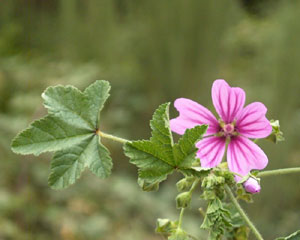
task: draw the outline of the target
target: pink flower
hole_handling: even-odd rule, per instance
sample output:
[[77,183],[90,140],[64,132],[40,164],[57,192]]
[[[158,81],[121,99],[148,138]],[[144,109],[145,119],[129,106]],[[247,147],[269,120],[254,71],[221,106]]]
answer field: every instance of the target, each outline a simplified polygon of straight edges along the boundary
[[265,138],[271,133],[272,129],[269,121],[266,117],[267,108],[261,102],[255,102],[244,107],[245,101],[245,93],[243,89],[229,86],[226,81],[221,79],[214,82],[212,88],[212,96],[213,104],[220,118],[217,120],[213,114],[208,109],[197,103],[191,100],[183,98],[177,99],[174,104],[179,113],[178,117],[170,121],[171,130],[179,134],[183,134],[186,129],[195,127],[197,125],[208,124],[209,126],[205,138],[196,144],[198,149],[197,156],[201,162],[201,166],[211,168],[215,167],[221,162],[225,152],[226,144],[226,139],[228,142],[227,159],[229,170],[244,176],[248,174],[253,169],[262,169],[266,167],[268,162],[268,158],[259,146],[248,138]]
[[261,189],[260,185],[259,185],[258,181],[253,178],[250,178],[243,184],[245,189],[247,192],[255,194],[255,193],[259,193]]

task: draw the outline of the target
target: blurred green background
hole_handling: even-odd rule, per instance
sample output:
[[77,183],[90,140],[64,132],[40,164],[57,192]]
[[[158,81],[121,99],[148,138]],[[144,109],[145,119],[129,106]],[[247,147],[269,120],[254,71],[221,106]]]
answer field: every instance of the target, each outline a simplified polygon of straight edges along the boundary
[[[259,142],[269,157],[270,162],[267,169],[300,166],[300,1],[202,0],[144,0],[11,0],[0,2],[0,240],[36,240],[60,239],[64,240],[163,239],[154,233],[155,223],[157,217],[176,219],[179,213],[175,208],[176,189],[174,184],[180,176],[174,175],[161,185],[159,192],[153,193],[142,192],[136,183],[137,175],[135,167],[130,165],[122,153],[120,145],[105,141],[112,153],[114,162],[113,174],[109,179],[100,180],[86,172],[77,184],[64,191],[53,191],[46,185],[51,155],[47,154],[38,157],[14,155],[10,150],[10,142],[17,132],[26,127],[30,122],[46,114],[40,95],[48,85],[71,84],[83,89],[97,79],[107,79],[112,85],[111,96],[102,115],[102,128],[107,132],[130,139],[149,138],[149,121],[153,112],[160,103],[174,100],[179,97],[187,97],[199,102],[203,105],[212,108],[210,93],[212,82],[218,78],[225,78],[231,85],[245,88],[248,102],[263,101],[268,108],[268,118],[280,120],[287,141],[277,145],[264,141]],[[270,239],[296,231],[300,226],[300,195],[299,186],[300,176],[289,175],[262,179],[262,192],[254,197],[255,202],[245,207],[253,220],[266,238]],[[198,229],[203,219],[197,212],[197,207],[206,205],[196,197],[193,201],[194,208],[184,217],[184,227],[201,239],[205,239],[206,233]],[[177,113],[173,108],[170,114],[175,117]]]

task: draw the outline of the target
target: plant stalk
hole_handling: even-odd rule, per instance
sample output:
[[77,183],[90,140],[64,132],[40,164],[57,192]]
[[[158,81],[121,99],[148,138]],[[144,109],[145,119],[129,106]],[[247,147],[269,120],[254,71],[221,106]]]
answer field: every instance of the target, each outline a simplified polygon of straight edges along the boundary
[[264,171],[258,173],[257,177],[263,177],[277,175],[281,175],[293,173],[300,173],[300,167],[295,167],[297,168],[288,168],[272,170]]
[[253,232],[257,239],[259,240],[263,240],[263,238],[252,222],[247,215],[240,205],[235,197],[232,192],[228,185],[225,185],[225,190],[227,193],[230,199],[237,209],[241,216],[248,225]]

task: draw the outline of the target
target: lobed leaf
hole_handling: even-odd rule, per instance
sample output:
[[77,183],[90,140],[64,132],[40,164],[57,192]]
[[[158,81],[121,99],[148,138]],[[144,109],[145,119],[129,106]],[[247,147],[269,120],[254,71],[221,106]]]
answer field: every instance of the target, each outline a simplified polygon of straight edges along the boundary
[[[166,103],[159,106],[157,110],[156,110],[150,123],[152,131],[152,136],[149,140],[135,141],[129,142],[124,145],[124,151],[126,156],[130,158],[130,162],[139,168],[139,176],[140,182],[143,181],[143,186],[158,184],[160,182],[166,179],[168,174],[172,173],[175,169],[180,171],[185,174],[190,175],[197,172],[192,169],[192,165],[196,159],[195,156],[197,149],[194,144],[203,136],[207,129],[206,125],[196,127],[192,129],[188,129],[176,145],[174,145],[169,123],[169,103]],[[154,190],[158,188],[150,188]]]
[[72,86],[57,86],[47,88],[42,95],[45,107],[48,109],[48,115],[45,117],[32,123],[29,127],[18,135],[12,142],[12,149],[15,153],[24,154],[33,154],[38,155],[45,152],[55,152],[51,165],[51,172],[49,178],[49,185],[55,189],[59,189],[67,187],[75,182],[81,175],[85,168],[89,168],[97,177],[104,178],[110,175],[112,164],[109,152],[105,146],[101,144],[100,138],[96,133],[98,126],[100,112],[109,96],[110,87],[108,81],[101,81],[97,81],[91,85],[83,92]]

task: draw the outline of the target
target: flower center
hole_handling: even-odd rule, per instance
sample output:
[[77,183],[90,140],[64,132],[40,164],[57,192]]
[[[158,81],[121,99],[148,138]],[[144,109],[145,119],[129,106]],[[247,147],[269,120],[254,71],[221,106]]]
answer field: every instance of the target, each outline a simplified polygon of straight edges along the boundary
[[223,128],[223,130],[226,136],[227,135],[231,135],[234,131],[234,125],[232,124],[226,124]]
[[225,123],[222,121],[220,121],[220,130],[218,134],[218,136],[225,137],[230,137],[237,136],[238,134],[237,130],[235,128],[235,122],[231,123]]

